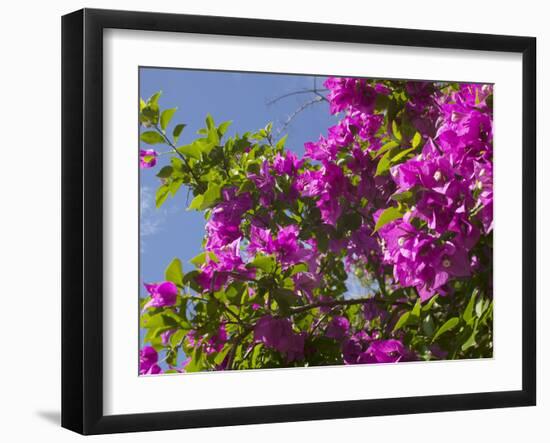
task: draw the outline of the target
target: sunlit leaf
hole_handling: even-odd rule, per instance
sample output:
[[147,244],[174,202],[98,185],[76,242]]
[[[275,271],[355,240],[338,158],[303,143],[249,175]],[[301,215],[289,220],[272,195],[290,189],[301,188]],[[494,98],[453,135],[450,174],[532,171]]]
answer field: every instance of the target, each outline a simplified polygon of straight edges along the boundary
[[395,220],[403,217],[403,213],[397,208],[393,207],[389,207],[384,210],[380,215],[376,223],[373,233],[377,232],[381,228],[387,224]]
[[161,134],[157,132],[153,131],[148,131],[141,133],[140,138],[141,141],[148,144],[155,145],[153,144],[165,143],[165,141]]
[[183,279],[182,264],[179,258],[174,258],[167,267],[165,271],[165,279],[174,283],[179,286],[183,286]]
[[156,192],[156,196],[155,201],[156,207],[159,208],[165,201],[169,194],[169,189],[170,191],[169,185],[165,184],[159,187]]
[[173,116],[177,110],[177,108],[171,108],[165,110],[161,113],[160,120],[160,125],[162,130],[165,131],[169,123],[173,117]]

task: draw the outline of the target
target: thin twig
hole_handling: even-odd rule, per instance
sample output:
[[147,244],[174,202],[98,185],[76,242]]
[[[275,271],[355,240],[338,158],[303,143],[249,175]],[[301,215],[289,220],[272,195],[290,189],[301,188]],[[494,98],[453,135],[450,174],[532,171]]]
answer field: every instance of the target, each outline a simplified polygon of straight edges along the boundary
[[294,118],[309,107],[316,103],[320,103],[323,99],[326,100],[323,96],[316,96],[315,98],[303,104],[289,116],[283,125],[278,131],[277,137],[283,132],[286,130],[286,129],[290,124]]
[[296,91],[291,92],[277,97],[267,102],[267,106],[272,105],[278,102],[283,99],[293,96],[303,94],[307,94],[311,93],[316,95],[318,96],[322,96],[326,101],[326,98],[319,93],[329,91],[326,89],[321,89],[319,90],[314,88],[312,89],[307,89]]

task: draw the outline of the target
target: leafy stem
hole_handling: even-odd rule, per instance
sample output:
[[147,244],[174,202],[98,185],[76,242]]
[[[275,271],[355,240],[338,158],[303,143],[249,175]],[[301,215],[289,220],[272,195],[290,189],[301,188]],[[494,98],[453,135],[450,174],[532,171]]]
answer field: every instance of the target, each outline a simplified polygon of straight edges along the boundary
[[153,126],[155,129],[172,149],[182,160],[188,171],[192,176],[196,183],[199,190],[204,190],[202,183],[197,176],[189,163],[187,159],[182,153],[178,151],[176,146],[174,144],[165,134],[159,127],[157,124]]

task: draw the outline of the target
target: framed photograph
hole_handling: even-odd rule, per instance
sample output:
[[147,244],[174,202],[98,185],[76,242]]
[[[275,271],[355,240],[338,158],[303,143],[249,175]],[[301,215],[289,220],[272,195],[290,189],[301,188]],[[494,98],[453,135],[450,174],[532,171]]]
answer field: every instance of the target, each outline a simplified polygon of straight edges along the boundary
[[62,18],[62,255],[62,426],[83,434],[93,434],[536,405],[535,269],[536,255],[535,38],[217,17],[83,9]]

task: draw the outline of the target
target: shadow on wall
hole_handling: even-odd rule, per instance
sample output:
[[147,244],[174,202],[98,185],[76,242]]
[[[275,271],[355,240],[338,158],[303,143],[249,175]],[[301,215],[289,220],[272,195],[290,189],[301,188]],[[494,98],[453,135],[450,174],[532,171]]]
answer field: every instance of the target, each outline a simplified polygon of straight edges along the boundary
[[61,412],[56,410],[50,410],[48,411],[36,411],[36,415],[46,421],[52,424],[59,426],[61,423]]

